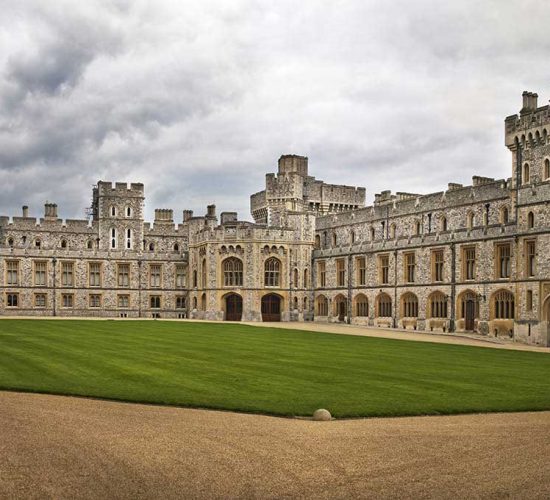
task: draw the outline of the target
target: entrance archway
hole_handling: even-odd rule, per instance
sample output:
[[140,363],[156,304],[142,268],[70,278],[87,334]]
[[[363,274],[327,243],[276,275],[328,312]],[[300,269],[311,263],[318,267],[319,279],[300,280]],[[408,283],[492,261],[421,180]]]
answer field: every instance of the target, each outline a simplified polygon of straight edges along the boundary
[[262,297],[261,302],[262,321],[267,322],[277,322],[281,321],[281,297],[275,294],[268,294]]
[[344,322],[347,315],[347,298],[342,295],[337,295],[334,300],[334,316],[338,316],[338,321]]
[[225,320],[230,321],[241,321],[242,317],[243,308],[243,304],[242,297],[237,294],[230,294],[225,297],[226,307],[226,311]]

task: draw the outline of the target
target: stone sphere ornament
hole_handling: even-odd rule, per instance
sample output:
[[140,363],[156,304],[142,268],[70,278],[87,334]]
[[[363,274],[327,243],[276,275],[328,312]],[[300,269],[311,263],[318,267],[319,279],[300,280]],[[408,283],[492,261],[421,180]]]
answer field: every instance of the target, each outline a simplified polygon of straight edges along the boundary
[[332,419],[331,415],[329,411],[325,409],[317,409],[313,414],[313,420],[316,421],[329,421]]

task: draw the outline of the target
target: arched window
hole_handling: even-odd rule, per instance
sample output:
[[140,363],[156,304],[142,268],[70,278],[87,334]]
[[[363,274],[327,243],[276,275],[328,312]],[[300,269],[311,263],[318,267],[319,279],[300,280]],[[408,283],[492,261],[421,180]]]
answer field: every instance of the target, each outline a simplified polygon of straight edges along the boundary
[[126,249],[131,249],[132,247],[132,230],[128,228],[126,231]]
[[374,227],[371,227],[370,230],[370,237],[371,241],[374,241],[375,239],[375,231]]
[[205,293],[203,293],[201,297],[201,309],[202,311],[206,311],[207,307],[207,298]]
[[194,297],[193,300],[193,309],[195,309],[196,311],[197,307],[197,297]]
[[64,238],[62,241],[61,239],[61,248],[66,249],[67,247],[67,242]]
[[40,249],[41,247],[41,240],[38,238],[36,238],[34,244],[35,242],[35,248]]
[[421,225],[419,221],[416,221],[414,225],[414,234],[416,235],[420,235],[421,227]]
[[316,235],[315,238],[315,248],[318,249],[320,248],[321,242],[320,235]]
[[530,183],[530,168],[528,163],[525,163],[523,167],[523,183],[526,184]]
[[546,158],[544,161],[544,179],[546,180],[550,180],[550,159]]
[[126,208],[126,217],[131,217],[132,215],[132,210],[130,206],[129,206],[127,207]]
[[469,212],[467,215],[467,229],[472,230],[475,224],[475,215],[473,212]]
[[308,287],[309,276],[308,275],[308,269],[304,269],[303,276],[303,287],[306,288]]
[[507,207],[503,207],[501,210],[501,224],[507,224],[509,221],[509,211]]
[[324,231],[323,234],[323,244],[324,248],[327,248],[328,246],[328,236],[327,231]]
[[332,238],[332,246],[335,247],[337,246],[337,234],[335,233],[333,233]]
[[535,223],[534,214],[533,212],[529,212],[528,215],[528,229],[533,229]]
[[116,208],[116,206],[111,206],[110,213],[111,211],[111,216],[115,217],[117,213]]
[[207,270],[206,259],[203,259],[201,267],[201,280],[202,288],[206,288],[207,282]]
[[264,285],[274,287],[279,286],[280,280],[280,274],[281,264],[279,260],[273,257],[266,260],[264,266]]
[[294,288],[299,288],[299,274],[298,269],[295,268],[293,272],[293,284]]
[[396,237],[396,227],[395,223],[392,223],[390,226],[390,239],[395,239]]
[[448,307],[448,303],[447,298],[442,292],[434,292],[430,297],[429,301],[430,311],[429,318],[447,318]]
[[489,221],[488,218],[488,214],[489,213],[485,212],[483,214],[483,224],[484,226],[488,226]]
[[197,270],[194,270],[193,273],[193,287],[196,288],[197,288],[198,285]]
[[235,257],[231,257],[224,260],[223,264],[224,286],[239,287],[243,285],[243,265],[241,260]]
[[389,295],[385,293],[382,293],[377,296],[376,303],[376,317],[392,317],[392,301]]
[[116,249],[117,245],[117,232],[116,228],[111,228],[110,234],[111,238],[111,246],[110,244],[111,249]]
[[402,317],[413,318],[418,318],[418,299],[416,295],[410,292],[407,292],[402,297],[402,312],[401,310]]
[[316,299],[316,314],[319,316],[328,316],[328,300],[325,296],[321,295]]
[[87,249],[93,249],[93,242],[92,240],[88,240],[87,243]]
[[493,319],[514,319],[515,312],[514,309],[514,295],[510,292],[506,290],[502,290],[495,293],[493,297]]
[[149,242],[149,251],[153,252],[155,249],[155,245],[152,241],[150,244]]
[[179,244],[177,243],[175,243],[173,249],[174,247],[174,252],[178,253],[180,249]]
[[354,244],[355,242],[356,234],[355,236],[355,231],[352,230],[350,234],[350,240],[351,244]]
[[358,294],[356,298],[355,299],[355,313],[357,317],[368,317],[369,313],[368,308],[368,301],[367,297],[363,294]]
[[440,228],[441,232],[446,232],[448,229],[447,222],[447,218],[444,216],[441,217]]
[[10,237],[9,239],[8,237],[7,243],[10,248],[13,248],[14,246],[14,239]]

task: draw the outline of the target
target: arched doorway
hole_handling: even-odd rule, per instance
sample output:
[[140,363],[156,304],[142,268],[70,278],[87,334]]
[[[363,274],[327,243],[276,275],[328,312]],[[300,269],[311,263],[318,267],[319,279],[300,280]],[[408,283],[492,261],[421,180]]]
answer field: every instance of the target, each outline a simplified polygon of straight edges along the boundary
[[225,297],[226,307],[226,312],[225,319],[228,321],[241,321],[242,317],[243,308],[243,304],[242,297],[237,294],[230,294]]
[[277,322],[281,321],[281,297],[275,294],[268,294],[263,296],[261,302],[262,321],[267,322]]
[[342,295],[337,295],[334,300],[334,316],[338,316],[338,321],[344,322],[347,315],[347,298]]

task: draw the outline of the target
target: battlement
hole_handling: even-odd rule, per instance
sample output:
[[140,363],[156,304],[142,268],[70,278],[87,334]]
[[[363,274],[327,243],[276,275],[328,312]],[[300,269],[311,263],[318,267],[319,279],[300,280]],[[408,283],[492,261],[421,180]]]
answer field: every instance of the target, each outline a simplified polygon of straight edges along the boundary
[[133,197],[144,197],[144,185],[141,183],[133,183],[117,182],[99,181],[97,184],[97,191],[99,196],[105,196],[110,197],[114,196]]
[[505,145],[514,152],[520,145],[524,149],[547,144],[550,131],[550,109],[549,104],[538,108],[538,94],[525,91],[522,96],[523,98],[523,106],[518,114],[508,116],[505,120]]

